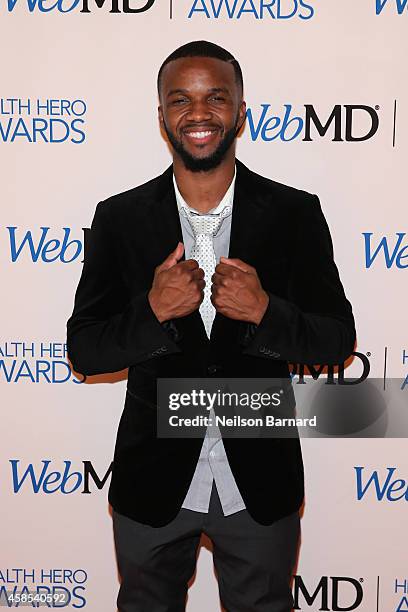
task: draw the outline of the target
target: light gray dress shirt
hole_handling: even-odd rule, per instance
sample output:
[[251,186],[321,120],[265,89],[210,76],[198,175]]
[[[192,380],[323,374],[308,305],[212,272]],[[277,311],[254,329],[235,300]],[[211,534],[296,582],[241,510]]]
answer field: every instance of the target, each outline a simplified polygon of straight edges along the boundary
[[[182,507],[199,512],[208,512],[211,490],[214,479],[224,514],[226,516],[246,508],[229,465],[220,431],[215,424],[207,428],[200,454],[193,477]],[[207,214],[219,214],[226,207],[230,207],[230,213],[225,216],[217,233],[214,237],[214,248],[217,264],[222,256],[228,257],[231,228],[232,210],[235,184],[236,170],[231,184],[218,206],[210,210]],[[173,180],[180,219],[186,259],[189,258],[194,242],[194,235],[188,219],[179,211],[182,206],[187,207],[192,214],[203,214],[188,206],[180,193],[174,175]],[[212,409],[209,414],[214,421],[214,413]],[[205,279],[207,283],[212,281],[209,279]]]

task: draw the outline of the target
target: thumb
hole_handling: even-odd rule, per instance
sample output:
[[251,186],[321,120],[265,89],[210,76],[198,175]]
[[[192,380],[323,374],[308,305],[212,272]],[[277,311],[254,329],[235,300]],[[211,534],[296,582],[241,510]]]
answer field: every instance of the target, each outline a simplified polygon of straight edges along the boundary
[[220,263],[221,263],[235,267],[239,269],[244,272],[250,273],[253,269],[250,265],[238,258],[227,258],[222,256],[220,259]]
[[162,270],[171,268],[172,267],[178,263],[178,262],[181,258],[184,252],[184,246],[182,242],[178,242],[176,249],[168,255],[166,259],[164,260],[160,266]]

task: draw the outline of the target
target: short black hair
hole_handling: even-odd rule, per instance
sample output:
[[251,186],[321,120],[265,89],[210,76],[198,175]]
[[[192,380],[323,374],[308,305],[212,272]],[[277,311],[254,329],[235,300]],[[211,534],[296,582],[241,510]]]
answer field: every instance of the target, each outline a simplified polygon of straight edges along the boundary
[[177,59],[191,57],[205,57],[218,59],[229,63],[233,66],[237,83],[242,93],[243,91],[243,77],[240,65],[231,53],[222,47],[214,43],[203,40],[192,41],[181,46],[171,53],[163,62],[159,70],[157,80],[157,87],[160,96],[161,80],[163,71],[166,65],[172,61]]

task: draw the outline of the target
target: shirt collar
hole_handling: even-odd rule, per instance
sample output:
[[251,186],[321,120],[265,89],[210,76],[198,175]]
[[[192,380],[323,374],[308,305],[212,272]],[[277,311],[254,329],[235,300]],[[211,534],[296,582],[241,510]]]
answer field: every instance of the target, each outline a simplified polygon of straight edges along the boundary
[[[220,214],[226,206],[230,206],[232,212],[232,207],[233,203],[235,186],[236,174],[236,165],[234,171],[234,175],[230,185],[227,190],[219,204],[204,214]],[[181,194],[178,188],[174,173],[173,171],[173,181],[178,209],[182,208],[186,208],[191,212],[201,215],[203,214],[193,208],[188,206]]]

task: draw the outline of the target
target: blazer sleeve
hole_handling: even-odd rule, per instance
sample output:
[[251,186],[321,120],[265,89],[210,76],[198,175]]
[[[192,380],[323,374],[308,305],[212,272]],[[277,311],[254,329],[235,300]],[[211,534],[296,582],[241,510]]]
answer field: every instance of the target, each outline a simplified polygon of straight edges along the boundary
[[150,306],[148,298],[148,290],[144,289],[131,295],[129,289],[122,278],[119,261],[116,255],[115,242],[108,213],[109,204],[105,202],[98,202],[92,222],[85,254],[82,273],[76,291],[73,312],[67,323],[67,351],[74,370],[86,375],[116,372],[138,363],[180,351],[178,345],[174,342],[156,317]]
[[320,205],[319,199],[315,194],[301,203],[297,215],[296,231],[293,247],[293,254],[288,287],[288,299],[281,298],[268,291],[269,303],[263,318],[257,327],[253,324],[248,326],[245,332],[243,353],[267,358],[312,365],[339,364],[346,360],[354,349],[356,335],[352,307],[345,294],[333,256],[333,247],[329,229]]

